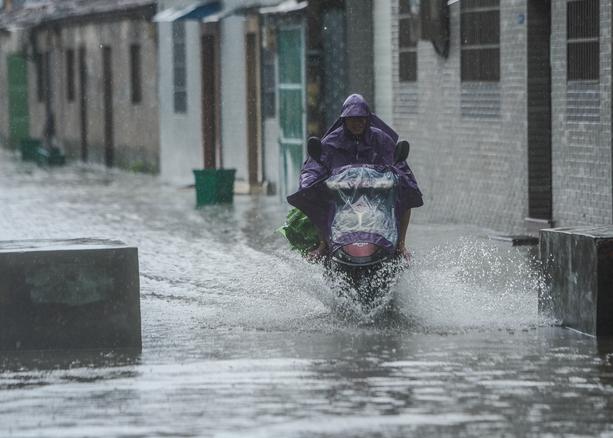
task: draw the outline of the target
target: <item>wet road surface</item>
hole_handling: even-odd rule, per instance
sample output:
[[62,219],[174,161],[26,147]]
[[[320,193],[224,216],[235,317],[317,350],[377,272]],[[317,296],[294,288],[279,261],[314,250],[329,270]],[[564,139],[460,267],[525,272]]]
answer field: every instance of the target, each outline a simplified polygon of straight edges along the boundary
[[473,227],[419,224],[419,212],[409,231],[409,243],[414,255],[414,266],[402,276],[394,292],[399,311],[390,317],[367,314],[338,297],[323,278],[321,269],[300,259],[274,230],[282,223],[287,207],[274,198],[236,196],[234,205],[194,209],[194,189],[179,189],[162,184],[154,177],[79,165],[47,170],[19,162],[13,154],[0,153],[0,240],[89,237],[121,240],[139,248],[143,345],[142,354],[95,352],[0,353],[0,437],[180,437],[184,436],[255,437],[538,436],[613,436],[613,349],[610,344],[556,327],[537,312],[537,291],[540,280],[525,249],[515,249],[485,239],[487,232]]

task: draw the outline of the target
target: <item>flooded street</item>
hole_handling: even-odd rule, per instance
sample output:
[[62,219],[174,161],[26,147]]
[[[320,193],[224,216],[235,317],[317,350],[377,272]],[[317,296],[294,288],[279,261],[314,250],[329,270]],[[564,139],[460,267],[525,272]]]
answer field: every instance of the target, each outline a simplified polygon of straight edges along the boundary
[[517,249],[486,239],[488,232],[473,227],[423,224],[417,211],[407,237],[415,261],[394,289],[399,314],[388,318],[366,314],[340,299],[324,280],[321,269],[292,253],[275,229],[282,224],[288,208],[274,197],[235,196],[235,204],[195,210],[195,191],[164,185],[155,177],[79,165],[49,170],[22,163],[12,154],[0,150],[0,240],[70,238],[116,239],[139,248],[143,350],[141,354],[95,352],[0,353],[0,437],[234,437],[307,437],[502,436],[613,436],[613,346],[559,327],[537,313],[537,290],[541,280],[533,270],[527,249]]

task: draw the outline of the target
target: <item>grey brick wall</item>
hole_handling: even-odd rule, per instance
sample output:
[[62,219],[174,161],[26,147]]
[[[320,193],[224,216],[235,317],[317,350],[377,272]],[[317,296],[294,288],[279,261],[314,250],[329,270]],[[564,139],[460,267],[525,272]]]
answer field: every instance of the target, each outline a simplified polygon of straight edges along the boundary
[[610,35],[611,23],[611,6],[609,1],[600,0],[600,51],[600,82],[595,84],[578,84],[568,83],[566,77],[566,1],[552,1],[552,124],[553,210],[555,225],[562,226],[590,224],[594,225],[611,223],[613,215],[611,153],[611,39]]
[[[450,55],[446,60],[437,55],[429,41],[420,41],[418,45],[418,83],[399,83],[398,78],[398,20],[393,21],[392,38],[395,47],[393,62],[394,85],[395,95],[393,124],[402,136],[410,140],[412,148],[409,160],[424,194],[425,206],[414,212],[415,221],[448,222],[465,222],[505,231],[524,230],[524,219],[527,215],[527,195],[526,35],[525,0],[503,0],[501,4],[501,79],[499,83],[477,87],[460,81],[460,7],[458,2],[451,6],[451,36]],[[397,16],[398,1],[393,4],[393,17]]]
[[[499,83],[480,86],[460,82],[460,2],[451,5],[451,35],[450,56],[446,59],[437,56],[429,41],[420,41],[418,47],[418,82],[401,84],[398,79],[398,0],[392,3],[393,76],[394,92],[394,127],[413,144],[409,161],[424,193],[425,206],[414,212],[415,221],[472,223],[504,232],[525,232],[528,213],[527,46],[527,0],[500,0],[500,43],[501,75]],[[593,86],[581,84],[568,88],[566,78],[566,0],[552,0],[551,64],[552,70],[552,161],[553,221],[556,226],[609,224],[613,218],[611,121],[611,2],[601,0],[601,61],[600,82],[596,85],[597,95],[595,100]]]

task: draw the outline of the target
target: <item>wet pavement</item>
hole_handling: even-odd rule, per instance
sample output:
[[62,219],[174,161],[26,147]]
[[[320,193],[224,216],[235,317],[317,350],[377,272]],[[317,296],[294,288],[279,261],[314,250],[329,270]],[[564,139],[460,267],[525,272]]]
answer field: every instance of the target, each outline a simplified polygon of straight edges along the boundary
[[415,261],[394,289],[398,312],[392,315],[367,314],[339,297],[322,276],[322,270],[292,253],[276,230],[288,209],[276,198],[236,196],[234,205],[195,209],[194,189],[178,189],[161,183],[156,177],[78,165],[48,170],[19,162],[14,155],[0,150],[0,240],[90,237],[121,240],[139,248],[143,352],[54,352],[0,353],[0,437],[175,437],[190,436],[299,437],[510,436],[613,436],[613,346],[559,327],[537,313],[537,297],[540,280],[526,249],[517,249],[486,239],[488,231],[469,226],[421,224],[418,211],[408,237]]

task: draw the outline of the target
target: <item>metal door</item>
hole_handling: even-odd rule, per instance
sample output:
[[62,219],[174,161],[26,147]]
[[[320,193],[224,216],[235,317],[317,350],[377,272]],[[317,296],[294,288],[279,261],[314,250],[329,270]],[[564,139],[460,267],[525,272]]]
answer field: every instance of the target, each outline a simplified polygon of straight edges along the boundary
[[529,0],[528,5],[527,34],[528,39],[527,52],[528,50],[527,83],[528,96],[527,117],[528,143],[528,226],[539,228],[552,226],[552,173],[551,84],[550,51],[551,7],[550,0]]
[[258,99],[257,90],[258,86],[257,73],[257,38],[255,33],[250,32],[245,35],[246,57],[247,95],[246,94],[247,106],[247,135],[248,157],[248,179],[251,189],[258,185],[259,179],[260,160],[258,130]]
[[27,65],[25,59],[18,55],[7,55],[8,73],[8,100],[9,122],[9,143],[10,147],[17,147],[21,140],[29,137],[29,120],[28,97]]
[[87,103],[88,99],[87,94],[87,80],[86,47],[80,47],[78,52],[79,64],[79,108],[80,128],[81,150],[81,158],[85,163],[88,159],[88,146],[87,115]]
[[292,26],[280,26],[277,33],[278,77],[278,97],[281,163],[280,194],[284,196],[297,190],[299,171],[304,158],[305,122],[305,68],[304,29],[303,25],[294,25]]
[[103,60],[103,86],[104,92],[103,96],[104,106],[104,133],[105,155],[105,163],[107,167],[112,167],[114,164],[114,149],[113,92],[112,58],[111,46],[103,46],[102,50]]

